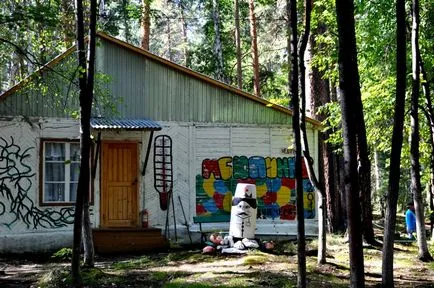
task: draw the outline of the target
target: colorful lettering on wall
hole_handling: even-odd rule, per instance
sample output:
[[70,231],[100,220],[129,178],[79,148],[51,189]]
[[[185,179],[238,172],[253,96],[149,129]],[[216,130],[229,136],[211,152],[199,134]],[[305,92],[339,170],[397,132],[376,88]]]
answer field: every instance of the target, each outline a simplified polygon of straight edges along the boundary
[[[27,228],[31,228],[36,229],[40,227],[45,228],[60,228],[73,223],[74,211],[73,207],[67,207],[56,210],[49,208],[43,209],[39,209],[32,200],[32,195],[28,195],[32,189],[35,174],[31,167],[26,162],[30,156],[29,152],[32,148],[23,149],[15,143],[12,136],[10,141],[0,137],[0,220],[0,225],[12,229],[13,224],[17,222],[21,222],[25,224]],[[3,216],[7,213],[9,213],[8,217]]]
[[[295,220],[296,216],[295,165],[295,157],[277,157],[279,158],[255,156],[250,157],[242,156],[227,157],[216,159],[204,159],[202,162],[202,173],[196,176],[196,212],[197,216],[214,216],[229,215],[231,210],[231,200],[236,188],[237,183],[249,183],[256,184],[258,205],[258,218],[268,219]],[[313,187],[309,181],[305,165],[303,160],[302,165],[303,188],[304,194],[304,218],[311,219],[315,218],[315,197]]]

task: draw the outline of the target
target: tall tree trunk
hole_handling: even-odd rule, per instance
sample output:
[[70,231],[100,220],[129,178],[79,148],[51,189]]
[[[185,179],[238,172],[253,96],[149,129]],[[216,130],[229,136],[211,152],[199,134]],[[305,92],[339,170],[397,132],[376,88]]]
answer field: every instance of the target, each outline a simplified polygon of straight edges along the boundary
[[[83,179],[86,183],[90,183],[90,151],[91,147],[90,128],[91,107],[92,107],[94,84],[95,65],[96,45],[96,25],[97,5],[96,0],[90,0],[90,13],[89,36],[89,46],[87,74],[87,86],[86,88],[87,96],[85,100],[86,110],[87,110],[85,116],[90,118],[83,120],[82,125],[86,125],[86,133],[89,133],[86,143],[83,143],[84,149],[86,149],[88,154],[87,158],[88,160],[85,166],[85,173],[87,173],[87,179]],[[83,229],[84,265],[88,267],[94,267],[94,250],[92,232],[92,228],[90,218],[90,213],[89,209],[90,205],[90,198],[89,200],[90,193],[89,184],[83,195],[84,200],[83,213]]]
[[382,191],[381,186],[382,188],[382,171],[380,161],[380,156],[378,151],[375,147],[374,150],[374,166],[375,184],[375,188],[374,199],[378,200],[380,206],[380,210],[381,218],[384,218],[385,214],[385,204],[383,199],[385,198]]
[[168,59],[171,61],[173,61],[172,45],[171,24],[170,19],[168,19],[167,22],[167,47]]
[[295,167],[296,189],[297,230],[297,256],[298,262],[297,287],[306,287],[306,268],[305,235],[304,212],[302,174],[302,153],[300,129],[300,116],[298,80],[298,62],[297,39],[297,11],[296,0],[290,0],[289,3],[290,14],[291,42],[291,59],[290,64],[291,70],[289,84],[290,82],[291,99],[293,114],[292,123],[295,147]]
[[219,11],[218,0],[212,0],[212,6],[213,8],[212,15],[214,26],[215,39],[214,42],[214,55],[216,59],[215,78],[223,82],[226,82],[224,70],[224,63],[223,56],[221,39],[220,30],[220,16]]
[[89,195],[90,173],[90,150],[91,146],[90,129],[90,121],[93,96],[94,70],[95,57],[96,5],[96,0],[91,0],[90,18],[89,53],[89,73],[86,66],[86,59],[84,35],[84,30],[83,7],[82,0],[76,0],[77,22],[77,35],[78,63],[80,67],[79,72],[79,87],[80,119],[80,172],[77,191],[74,219],[73,242],[73,251],[71,267],[73,283],[74,287],[81,287],[80,267],[80,256],[81,240],[83,224],[83,207],[88,200]]
[[[326,180],[328,174],[329,184],[325,183],[325,187],[327,206],[327,217],[328,229],[330,233],[345,232],[346,228],[346,209],[344,212],[343,208],[346,207],[345,202],[343,179],[343,158],[334,152],[330,144],[326,143],[325,155],[323,159],[327,158],[329,161],[329,171],[327,174],[327,166],[324,166],[324,176]],[[337,102],[337,92],[335,86],[331,85],[329,90],[330,96],[329,102]],[[328,139],[329,132],[326,132],[324,136],[324,140]]]
[[396,224],[396,219],[397,203],[399,192],[400,168],[401,154],[403,139],[404,111],[405,107],[406,75],[406,27],[405,0],[396,0],[396,17],[397,21],[396,36],[397,41],[396,44],[397,48],[396,61],[396,96],[394,122],[392,140],[392,146],[390,158],[389,185],[388,185],[384,231],[382,262],[382,283],[384,287],[394,287],[393,272],[394,252],[393,248],[394,244],[394,236]]
[[420,55],[418,38],[419,36],[419,0],[412,0],[412,33],[411,37],[412,45],[412,83],[411,106],[410,113],[411,127],[410,144],[411,176],[411,190],[413,194],[416,216],[416,221],[417,241],[419,249],[418,256],[420,260],[424,261],[433,260],[428,250],[424,218],[424,211],[421,185],[420,181],[419,144],[420,139],[419,130],[418,107],[420,79],[420,64],[419,59]]
[[150,44],[150,4],[152,0],[142,0],[142,4],[141,25],[141,29],[142,35],[141,44],[141,48],[145,50],[149,50]]
[[190,65],[189,52],[188,45],[187,28],[187,24],[185,15],[185,11],[186,9],[184,0],[180,0],[179,3],[180,14],[182,30],[183,47],[184,61],[184,65],[187,67],[191,66]]
[[426,110],[425,112],[430,130],[431,155],[430,156],[430,180],[429,187],[427,190],[427,202],[429,206],[429,210],[431,211],[430,218],[431,237],[431,241],[434,241],[434,218],[433,220],[434,214],[434,182],[434,110],[432,104],[430,92],[430,83],[427,77],[426,71],[424,67],[424,62],[421,56],[419,57],[421,76],[422,74],[423,80],[422,85],[425,97]]
[[241,63],[242,59],[241,48],[240,27],[239,3],[239,0],[234,0],[234,8],[235,28],[235,35],[236,49],[237,69],[237,85],[239,89],[242,89],[242,67]]
[[250,24],[251,44],[252,62],[253,70],[253,74],[254,80],[253,78],[254,93],[257,97],[261,97],[260,88],[259,62],[258,58],[257,37],[256,24],[256,20],[254,4],[254,0],[249,0],[249,20]]
[[[362,216],[363,234],[364,238],[366,242],[372,245],[379,245],[379,243],[375,240],[373,228],[373,222],[371,194],[371,163],[369,159],[369,154],[366,136],[366,132],[363,115],[363,107],[358,112],[358,117],[359,121],[356,122],[357,130],[357,142],[359,165],[358,169],[359,179],[360,199]],[[359,107],[362,107],[361,97],[360,99],[357,98],[356,100],[360,100]]]
[[424,81],[422,83],[423,91],[425,96],[426,112],[427,119],[430,130],[430,141],[432,149],[430,160],[430,186],[428,190],[428,203],[430,211],[434,210],[434,205],[433,201],[434,195],[434,111],[432,103],[430,89],[430,85],[424,65],[424,62],[421,56],[419,57],[420,65],[420,70]]
[[[80,139],[81,145],[81,158],[80,173],[76,199],[74,219],[73,238],[73,242],[72,261],[71,265],[73,286],[77,287],[81,287],[80,266],[80,260],[81,238],[83,215],[84,196],[83,195],[85,187],[83,180],[85,180],[85,171],[86,161],[84,161],[86,153],[84,149],[85,139],[85,131],[81,131]],[[84,36],[83,4],[81,0],[76,0],[76,14],[77,36],[78,63],[80,67],[79,72],[79,88],[80,110],[81,117],[80,121],[82,126],[83,118],[85,114],[84,105],[87,94],[86,91],[86,58]],[[87,159],[87,164],[89,161],[89,156]]]
[[[369,150],[367,142],[365,122],[364,119],[363,106],[361,97],[362,96],[353,97],[357,107],[355,111],[357,113],[356,118],[357,149],[358,163],[359,187],[360,191],[359,194],[361,206],[363,235],[366,242],[372,245],[379,246],[380,244],[375,240],[373,226],[373,222],[371,194],[371,163],[369,157]],[[350,1],[352,6],[353,4],[352,0],[345,0]],[[359,84],[357,87],[360,95]],[[356,44],[354,41],[355,49],[356,51]]]
[[[124,34],[125,40],[126,42],[130,42],[131,36],[130,26],[128,20],[129,20],[128,11],[128,0],[122,0],[122,15],[124,27]],[[150,48],[146,49],[147,50]],[[148,38],[149,40],[149,37]],[[148,42],[149,44],[149,41]]]
[[336,155],[337,162],[336,164],[338,168],[336,171],[336,175],[338,179],[337,183],[338,187],[340,203],[341,210],[342,226],[342,232],[348,233],[348,219],[347,206],[348,208],[347,201],[345,187],[345,168],[344,170],[345,163],[343,155]]
[[354,5],[352,0],[336,0],[336,6],[339,42],[338,60],[339,62],[339,85],[341,92],[341,101],[343,137],[344,144],[343,147],[344,152],[345,188],[347,203],[348,226],[349,242],[350,274],[351,287],[364,287],[364,265],[362,241],[360,212],[359,197],[359,174],[357,170],[358,163],[357,154],[357,137],[358,127],[356,123],[365,119],[359,117],[362,115],[361,108],[361,97],[358,68],[357,63],[357,55],[355,34]]
[[318,256],[317,258],[318,264],[322,264],[326,263],[326,231],[325,194],[315,174],[313,166],[313,159],[310,155],[310,152],[306,130],[306,123],[305,119],[306,115],[306,83],[305,78],[306,72],[304,56],[306,51],[310,33],[312,4],[311,0],[304,0],[304,32],[301,38],[299,52],[300,84],[301,91],[300,124],[300,128],[302,141],[301,145],[303,152],[305,162],[310,180],[318,196],[318,206],[319,210],[318,223],[318,239]]

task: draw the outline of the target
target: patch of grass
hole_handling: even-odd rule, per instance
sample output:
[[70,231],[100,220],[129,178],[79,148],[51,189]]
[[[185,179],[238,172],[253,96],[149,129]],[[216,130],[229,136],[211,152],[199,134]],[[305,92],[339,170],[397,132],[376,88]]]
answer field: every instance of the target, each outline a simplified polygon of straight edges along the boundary
[[327,246],[341,246],[343,242],[343,237],[345,237],[341,234],[327,234]]
[[314,240],[310,240],[306,241],[306,251],[314,250],[318,250],[318,240],[316,239],[312,239]]
[[210,272],[201,275],[201,277],[195,277],[197,276],[186,278],[177,278],[165,284],[164,287],[175,288],[181,287],[196,288],[209,288],[213,287],[230,288],[237,288],[252,287],[256,288],[263,287],[280,287],[284,288],[295,287],[296,282],[294,277],[289,277],[288,275],[269,272],[250,273],[244,274],[236,274],[235,278],[233,273],[229,273],[217,274]]
[[263,255],[249,255],[243,258],[243,265],[257,265],[264,264],[269,261],[269,257],[267,257]]
[[[81,270],[81,274],[82,280],[83,285],[87,287],[99,287],[108,285],[112,283],[116,283],[120,284],[126,281],[122,277],[105,273],[101,269],[97,268],[86,268]],[[42,277],[38,283],[38,287],[45,288],[70,287],[72,286],[72,279],[71,274],[69,268],[64,267],[66,268],[56,269],[49,272]]]
[[209,255],[203,254],[197,251],[181,251],[183,252],[171,253],[167,254],[166,256],[159,260],[160,264],[169,265],[167,264],[186,263],[191,264],[208,262],[212,262],[216,260],[217,256],[213,255]]
[[311,273],[315,271],[316,270],[317,264],[316,258],[308,257],[306,259],[306,271],[307,273]]
[[111,267],[114,269],[118,270],[137,269],[146,267],[153,263],[152,259],[146,256],[144,256],[139,258],[118,262],[113,263]]
[[70,276],[70,271],[65,268],[60,268],[62,269],[54,269],[47,273],[42,276],[38,282],[38,287],[45,288],[66,287],[72,283]]
[[96,285],[100,285],[103,279],[105,280],[112,277],[111,275],[109,276],[100,269],[98,268],[87,268],[81,270],[82,279],[82,283],[86,285],[92,285],[90,286]]
[[[185,287],[190,288],[208,288],[215,287],[213,284],[211,287],[211,285],[199,283],[187,283],[178,279],[176,281],[169,283],[168,282],[165,286],[165,288],[181,288]],[[223,287],[225,286],[221,286],[219,287]]]
[[263,272],[264,273],[255,273],[256,277],[254,279],[252,283],[254,287],[283,287],[285,288],[296,287],[296,278],[295,276],[293,277],[287,274]]
[[197,282],[190,283],[182,281],[178,281],[180,280],[178,278],[176,281],[169,283],[165,284],[164,287],[167,288],[213,288],[217,287],[222,288],[237,288],[246,287],[244,286],[239,286],[225,285],[217,284],[219,285],[214,284],[196,283]]

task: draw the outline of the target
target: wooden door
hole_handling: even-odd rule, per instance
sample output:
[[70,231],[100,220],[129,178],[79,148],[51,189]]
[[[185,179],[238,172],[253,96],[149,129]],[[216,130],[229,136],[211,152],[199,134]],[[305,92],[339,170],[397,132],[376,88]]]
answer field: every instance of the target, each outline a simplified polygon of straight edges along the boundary
[[138,160],[137,143],[108,142],[102,144],[102,163],[101,174],[102,181],[101,202],[101,226],[106,228],[115,227],[137,227],[139,217],[138,212],[138,185],[137,181],[138,177]]

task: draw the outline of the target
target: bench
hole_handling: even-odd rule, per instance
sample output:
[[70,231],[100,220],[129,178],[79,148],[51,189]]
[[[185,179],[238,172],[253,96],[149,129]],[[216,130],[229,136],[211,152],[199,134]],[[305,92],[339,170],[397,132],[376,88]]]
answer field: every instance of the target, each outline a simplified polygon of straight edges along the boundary
[[205,230],[203,229],[202,224],[209,223],[229,223],[230,221],[230,215],[214,215],[210,216],[197,216],[193,217],[193,221],[195,224],[199,224],[199,231],[201,235],[201,243],[205,243],[207,240],[206,233],[212,232],[210,231],[212,230]]

